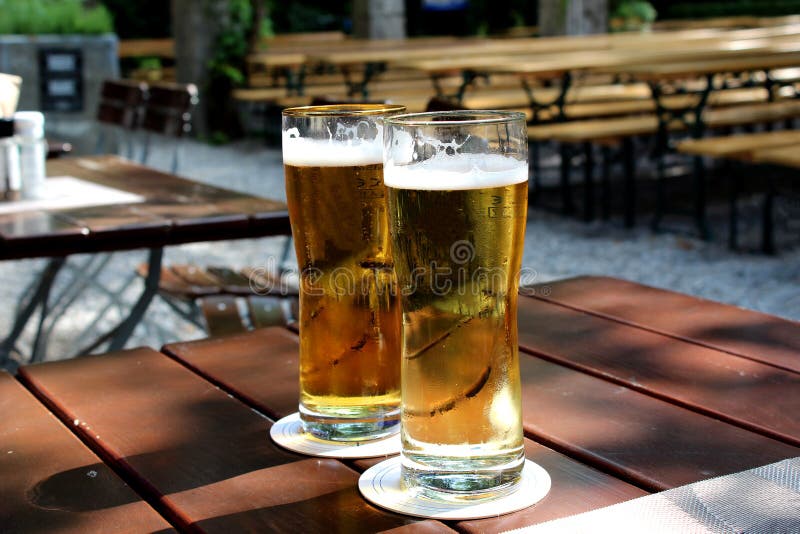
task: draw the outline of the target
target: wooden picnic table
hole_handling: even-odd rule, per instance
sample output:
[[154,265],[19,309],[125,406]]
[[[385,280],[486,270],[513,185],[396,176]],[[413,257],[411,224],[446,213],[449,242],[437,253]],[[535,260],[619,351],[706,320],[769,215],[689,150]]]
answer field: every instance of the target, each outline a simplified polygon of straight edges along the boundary
[[[765,61],[771,61],[774,68],[796,65],[795,55],[800,49],[800,41],[794,35],[790,38],[730,40],[724,37],[672,42],[668,46],[642,39],[641,46],[615,46],[554,54],[527,54],[511,55],[505,54],[402,61],[397,65],[422,71],[430,76],[439,96],[444,96],[444,90],[436,83],[441,77],[460,73],[463,80],[455,95],[457,100],[462,101],[467,89],[477,78],[495,75],[513,75],[519,77],[535,122],[544,111],[552,109],[551,115],[559,119],[565,119],[566,94],[575,86],[576,76],[598,73],[628,74],[640,78],[639,73],[659,69],[665,70],[688,63],[701,68],[734,64],[761,64]],[[554,95],[542,96],[552,90],[540,90],[539,84],[560,81],[559,89]],[[641,80],[650,80],[660,75],[641,76]]]
[[28,322],[40,306],[44,314],[34,345],[32,358],[43,355],[42,326],[50,311],[50,305],[60,299],[50,294],[55,279],[71,254],[113,252],[137,249],[149,249],[149,271],[142,294],[128,317],[113,332],[112,345],[122,347],[148,306],[158,287],[163,247],[194,242],[237,239],[290,234],[287,208],[283,203],[206,185],[140,165],[116,156],[97,156],[49,160],[47,170],[49,177],[70,177],[139,197],[128,202],[71,207],[54,204],[0,214],[0,260],[31,258],[51,258],[35,283],[22,296],[16,319],[10,333],[0,344],[0,364],[5,360]]
[[520,299],[519,321],[526,455],[549,471],[553,485],[549,495],[534,507],[497,518],[447,523],[404,517],[366,504],[355,486],[360,472],[382,459],[346,462],[300,456],[274,445],[267,434],[274,421],[298,409],[298,338],[293,330],[273,327],[234,336],[166,345],[160,352],[146,348],[23,367],[15,379],[0,375],[0,407],[5,415],[0,432],[0,521],[10,532],[42,528],[83,531],[129,528],[135,530],[225,532],[248,530],[374,532],[397,528],[402,532],[497,532],[599,508],[654,492],[800,455],[800,364],[800,323],[612,278],[582,277],[530,287]]

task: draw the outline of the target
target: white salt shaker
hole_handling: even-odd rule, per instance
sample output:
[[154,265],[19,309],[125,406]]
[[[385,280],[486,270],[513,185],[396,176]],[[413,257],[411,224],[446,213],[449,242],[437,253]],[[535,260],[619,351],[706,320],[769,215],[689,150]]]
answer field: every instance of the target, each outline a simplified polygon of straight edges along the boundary
[[47,143],[44,137],[44,127],[45,119],[42,113],[34,111],[23,111],[14,114],[15,131],[19,152],[21,175],[21,198],[30,199],[40,198],[46,174],[45,165],[47,153]]
[[14,137],[14,123],[12,119],[6,118],[0,119],[0,200],[17,200],[20,192],[20,173],[19,150],[18,146]]

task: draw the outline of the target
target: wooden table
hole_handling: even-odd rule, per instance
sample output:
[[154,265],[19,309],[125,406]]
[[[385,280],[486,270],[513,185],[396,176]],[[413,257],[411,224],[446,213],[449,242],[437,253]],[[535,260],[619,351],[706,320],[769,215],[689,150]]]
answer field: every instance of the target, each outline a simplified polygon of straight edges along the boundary
[[0,375],[0,408],[5,416],[0,432],[0,525],[14,529],[111,530],[114,525],[161,531],[170,523],[179,530],[210,531],[374,532],[400,527],[402,532],[496,532],[590,510],[665,489],[800,455],[800,323],[611,278],[583,277],[534,287],[520,300],[519,315],[526,455],[547,469],[553,480],[551,493],[533,508],[498,518],[445,524],[396,515],[366,504],[355,486],[359,473],[379,460],[345,462],[299,456],[273,445],[267,433],[274,420],[297,410],[298,396],[298,340],[289,329],[269,328],[231,337],[168,345],[160,353],[148,348],[23,367],[16,380]]
[[[0,260],[28,258],[52,258],[39,279],[23,296],[15,323],[6,339],[0,342],[0,364],[13,348],[24,327],[39,307],[48,315],[51,303],[59,300],[50,296],[53,282],[65,263],[65,258],[71,254],[109,252],[146,248],[150,250],[149,269],[144,291],[127,318],[113,332],[112,345],[121,348],[142,316],[158,287],[163,246],[194,242],[237,239],[290,234],[288,211],[283,203],[206,185],[139,165],[115,156],[53,159],[47,163],[49,176],[70,176],[141,196],[144,200],[138,203],[106,205],[81,208],[32,210],[0,215]],[[44,351],[42,334],[47,328],[41,322],[33,349],[33,356],[40,356]]]

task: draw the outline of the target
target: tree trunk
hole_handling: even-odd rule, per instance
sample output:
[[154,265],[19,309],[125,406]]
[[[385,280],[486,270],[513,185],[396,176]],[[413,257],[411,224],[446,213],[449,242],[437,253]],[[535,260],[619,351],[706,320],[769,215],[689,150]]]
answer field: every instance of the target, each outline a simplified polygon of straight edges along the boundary
[[398,39],[406,37],[406,30],[405,7],[404,2],[396,0],[353,0],[353,28],[355,37],[377,39]]
[[193,118],[194,130],[198,136],[205,137],[209,135],[208,119],[210,110],[213,106],[206,97],[209,83],[208,66],[213,54],[213,48],[221,29],[227,22],[229,15],[228,0],[171,0],[173,32],[175,44],[176,76],[179,83],[195,83],[200,91],[200,103],[195,109]]
[[251,26],[249,29],[247,37],[249,53],[254,53],[260,51],[261,41],[261,32],[262,22],[267,14],[267,8],[265,0],[250,0],[253,16]]
[[543,36],[592,34],[606,32],[608,23],[608,0],[539,0],[539,34]]

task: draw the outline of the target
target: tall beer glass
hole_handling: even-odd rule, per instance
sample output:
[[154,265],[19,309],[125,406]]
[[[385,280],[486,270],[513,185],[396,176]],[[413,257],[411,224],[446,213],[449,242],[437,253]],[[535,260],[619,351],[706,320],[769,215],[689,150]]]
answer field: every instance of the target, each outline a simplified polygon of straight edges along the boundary
[[300,417],[305,431],[321,439],[347,441],[375,439],[398,431],[400,395],[400,305],[396,290],[389,242],[385,187],[383,183],[382,147],[383,121],[386,116],[403,112],[405,107],[393,105],[338,105],[292,108],[283,111],[283,153],[287,198],[301,281],[300,300]]
[[479,111],[448,112],[401,115],[387,119],[384,158],[384,179],[388,189],[390,231],[402,305],[403,328],[401,433],[402,441],[402,482],[408,490],[421,490],[433,498],[449,500],[487,498],[506,494],[518,483],[524,463],[517,336],[517,297],[527,209],[527,140],[524,114],[509,112]]

